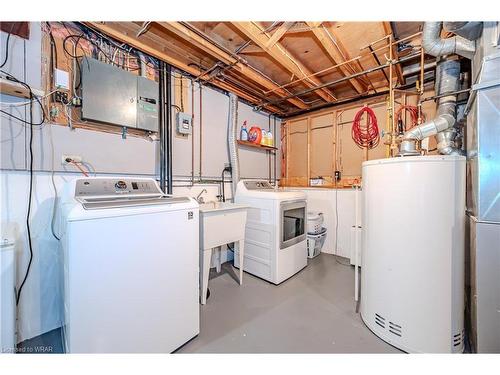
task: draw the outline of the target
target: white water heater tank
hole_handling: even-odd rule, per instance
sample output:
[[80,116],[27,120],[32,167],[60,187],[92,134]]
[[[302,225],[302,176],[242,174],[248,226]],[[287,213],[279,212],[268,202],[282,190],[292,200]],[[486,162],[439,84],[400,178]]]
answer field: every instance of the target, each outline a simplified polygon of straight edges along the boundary
[[403,351],[421,353],[453,353],[462,352],[464,347],[464,246],[465,224],[465,158],[461,156],[416,156],[365,161],[362,166],[363,199],[362,210],[362,221],[364,225],[362,237],[361,314],[364,323],[380,338]]

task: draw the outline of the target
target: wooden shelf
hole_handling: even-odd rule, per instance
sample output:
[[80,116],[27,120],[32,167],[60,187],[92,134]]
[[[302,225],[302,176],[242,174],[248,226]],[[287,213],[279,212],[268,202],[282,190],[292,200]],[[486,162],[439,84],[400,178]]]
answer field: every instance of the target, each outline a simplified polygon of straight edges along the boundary
[[242,146],[247,147],[259,149],[264,150],[272,151],[276,151],[277,149],[276,147],[258,144],[248,141],[237,140],[237,143]]

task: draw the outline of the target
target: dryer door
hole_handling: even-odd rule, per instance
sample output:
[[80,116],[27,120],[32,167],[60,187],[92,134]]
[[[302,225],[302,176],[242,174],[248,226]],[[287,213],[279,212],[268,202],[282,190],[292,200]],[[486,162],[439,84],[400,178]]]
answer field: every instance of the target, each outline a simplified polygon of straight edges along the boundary
[[306,216],[306,200],[301,200],[299,201],[294,201],[282,202],[280,206],[280,219],[281,223],[280,244],[280,249],[283,249],[305,240],[306,236],[305,230]]

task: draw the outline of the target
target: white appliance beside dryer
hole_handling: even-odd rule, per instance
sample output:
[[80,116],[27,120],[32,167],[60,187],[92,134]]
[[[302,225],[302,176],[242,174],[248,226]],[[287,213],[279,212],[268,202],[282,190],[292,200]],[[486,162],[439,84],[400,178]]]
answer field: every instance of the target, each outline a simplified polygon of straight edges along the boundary
[[155,180],[147,178],[79,178],[69,182],[65,187],[61,200],[59,228],[64,257],[64,294],[65,324],[63,331],[67,352],[78,353],[166,353],[174,351],[199,333],[199,294],[198,290],[199,258],[198,234],[199,218],[198,204],[193,199],[185,197],[175,197],[163,194]]
[[[248,205],[245,239],[244,271],[276,284],[280,283],[294,275],[307,265],[307,245],[306,234],[307,204],[305,193],[296,191],[286,191],[273,187],[268,181],[242,180],[238,182],[234,202]],[[235,246],[235,266],[239,268],[238,250]]]

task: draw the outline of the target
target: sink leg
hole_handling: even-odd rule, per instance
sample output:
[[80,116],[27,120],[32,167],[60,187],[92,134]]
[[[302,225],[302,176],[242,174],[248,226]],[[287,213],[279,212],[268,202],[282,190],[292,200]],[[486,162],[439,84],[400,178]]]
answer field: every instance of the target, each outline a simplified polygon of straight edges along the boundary
[[216,269],[217,273],[220,273],[221,269],[221,263],[222,265],[221,259],[222,253],[221,251],[222,247],[220,246],[218,247],[217,248],[217,258]]
[[207,249],[204,249],[200,255],[201,264],[200,271],[200,295],[201,293],[200,299],[202,305],[206,304],[206,298],[208,287],[208,283],[210,268],[212,252],[211,248]]
[[243,271],[244,250],[244,240],[240,240],[239,243],[239,284],[242,285]]

